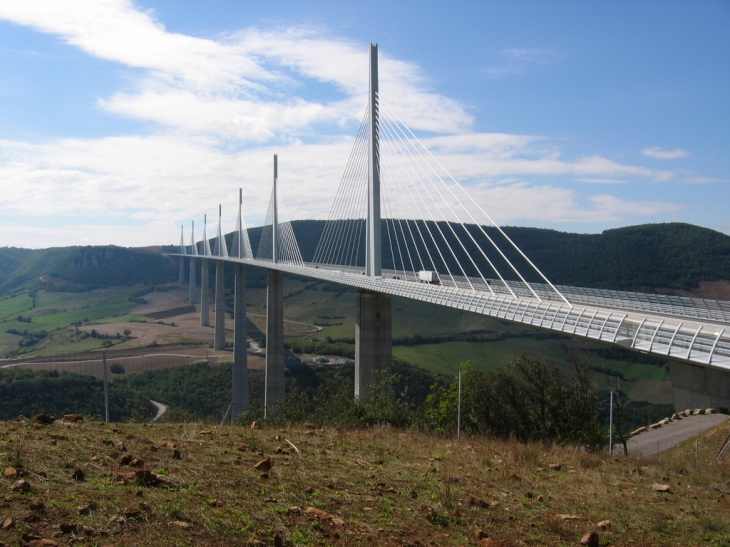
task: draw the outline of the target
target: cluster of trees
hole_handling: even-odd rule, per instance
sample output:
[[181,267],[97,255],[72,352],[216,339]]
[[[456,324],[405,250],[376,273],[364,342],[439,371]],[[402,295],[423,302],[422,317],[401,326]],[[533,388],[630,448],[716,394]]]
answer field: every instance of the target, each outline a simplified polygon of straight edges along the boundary
[[12,328],[7,330],[4,332],[11,334],[17,335],[23,337],[19,343],[19,346],[22,348],[33,346],[42,340],[48,337],[48,333],[46,330],[32,331],[25,330],[21,331]]
[[[513,437],[521,441],[549,441],[599,447],[606,441],[598,421],[599,401],[587,366],[577,358],[572,359],[572,376],[565,377],[552,362],[531,358],[523,354],[506,367],[488,372],[477,371],[467,363],[462,368],[462,426],[465,431],[477,434],[487,434],[503,438]],[[438,431],[455,431],[457,426],[458,384],[453,383],[447,387],[436,387],[426,400],[426,416],[431,427]]]
[[[542,441],[598,447],[606,442],[608,407],[606,393],[597,393],[587,365],[577,357],[572,359],[572,372],[566,376],[551,362],[522,355],[505,368],[483,373],[467,364],[462,367],[462,426],[465,433],[531,441]],[[267,420],[273,425],[289,422],[315,421],[319,424],[364,427],[376,424],[389,424],[395,427],[417,427],[444,433],[456,432],[457,423],[458,383],[396,359],[390,378],[382,378],[365,403],[354,402],[354,366],[292,367],[286,371],[287,396],[284,401],[267,413]],[[110,382],[110,415],[114,421],[149,419],[153,414],[150,398],[171,406],[163,419],[171,421],[204,419],[219,422],[229,405],[231,389],[231,364],[197,364],[122,376],[124,368],[113,363],[114,382]],[[0,419],[10,419],[20,414],[28,416],[42,412],[58,415],[79,412],[91,417],[103,415],[103,382],[95,377],[75,374],[14,368],[0,370]],[[671,406],[627,401],[621,407],[624,432],[671,413]],[[264,370],[249,370],[250,410],[239,417],[242,424],[264,418]]]

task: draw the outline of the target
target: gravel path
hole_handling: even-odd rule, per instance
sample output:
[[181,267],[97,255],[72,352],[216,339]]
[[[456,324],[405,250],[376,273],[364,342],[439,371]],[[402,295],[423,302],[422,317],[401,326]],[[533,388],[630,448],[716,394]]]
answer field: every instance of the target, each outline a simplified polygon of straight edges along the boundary
[[[671,422],[659,428],[638,434],[627,441],[629,455],[638,454],[649,456],[668,450],[696,436],[725,422],[730,416],[721,414],[691,416]],[[623,454],[623,448],[619,444],[614,447],[614,454]]]

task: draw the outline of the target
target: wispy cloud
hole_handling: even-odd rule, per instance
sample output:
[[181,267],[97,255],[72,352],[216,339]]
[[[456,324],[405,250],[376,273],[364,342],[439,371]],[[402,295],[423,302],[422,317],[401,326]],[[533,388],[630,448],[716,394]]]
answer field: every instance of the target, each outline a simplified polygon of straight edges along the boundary
[[643,155],[659,159],[676,159],[685,157],[689,156],[689,152],[685,150],[681,149],[667,150],[660,147],[647,147],[642,150]]
[[[40,246],[73,244],[85,241],[95,244],[149,245],[177,239],[180,219],[200,218],[205,211],[214,212],[220,202],[231,229],[239,185],[244,188],[245,210],[250,225],[262,222],[267,207],[272,153],[278,153],[282,194],[297,218],[325,218],[354,140],[354,128],[365,107],[367,48],[313,28],[246,29],[209,39],[168,32],[152,12],[142,12],[130,0],[68,0],[64,2],[28,0],[0,3],[0,18],[49,34],[93,56],[129,68],[132,86],[97,100],[97,106],[116,115],[149,122],[145,134],[89,139],[59,139],[39,144],[0,140],[0,180],[11,181],[0,194],[1,231],[17,245]],[[434,91],[418,65],[380,54],[381,95],[408,126],[426,133],[423,142],[456,178],[469,187],[477,201],[498,209],[498,220],[599,222],[677,211],[676,203],[624,201],[612,195],[585,196],[554,181],[613,184],[625,181],[665,181],[677,176],[672,171],[629,165],[596,155],[565,158],[557,143],[539,136],[471,132],[472,117],[461,104]],[[554,62],[561,56],[548,49],[506,49],[501,56],[505,70],[519,71]],[[7,214],[34,224],[18,230],[8,223]],[[327,101],[310,89],[323,84],[328,87]],[[41,220],[53,218],[53,227],[41,227]]]
[[486,74],[496,78],[521,73],[535,66],[547,66],[557,61],[562,55],[552,49],[542,48],[514,48],[503,50],[496,65],[485,69]]
[[730,180],[710,177],[690,176],[679,179],[682,182],[697,184],[716,183],[725,183],[730,182]]

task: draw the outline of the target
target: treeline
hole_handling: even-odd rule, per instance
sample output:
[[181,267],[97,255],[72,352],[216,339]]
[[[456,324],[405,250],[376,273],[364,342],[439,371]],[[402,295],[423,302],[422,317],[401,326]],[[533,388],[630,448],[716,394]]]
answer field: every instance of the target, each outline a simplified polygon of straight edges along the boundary
[[[577,286],[653,292],[657,289],[689,289],[697,287],[700,282],[730,279],[730,236],[710,229],[683,223],[641,225],[608,230],[598,234],[576,234],[536,228],[504,227],[504,231],[554,283]],[[111,246],[97,247],[88,246],[34,250],[0,247],[0,295],[22,287],[62,291],[84,291],[99,287],[141,284],[156,285],[177,281],[179,259],[169,258],[157,252]],[[450,241],[457,253],[466,253],[458,259],[472,274],[472,259],[486,272],[490,270],[484,258],[471,241],[472,236],[485,250],[491,247],[477,225],[439,226],[447,238],[453,238],[451,228],[465,240],[466,250]],[[324,227],[324,221],[302,220],[291,223],[305,262],[312,259]],[[541,281],[507,243],[504,247],[505,254],[530,281]],[[266,269],[247,268],[247,286],[260,288],[266,286]],[[312,284],[309,288],[343,293],[354,289],[322,283]],[[262,227],[248,229],[254,252],[258,248]],[[500,255],[489,257],[505,275],[512,275]],[[228,263],[225,268],[226,286],[233,287],[234,267]],[[484,231],[493,239],[505,244],[501,234],[494,228],[485,227]],[[445,266],[454,271],[458,270],[454,259],[445,256],[445,263],[436,268],[445,272]],[[46,274],[64,280],[59,284],[45,284],[37,280]],[[410,251],[437,256],[435,248],[421,247]],[[382,256],[384,268],[392,268],[390,252]],[[178,246],[162,247],[165,252],[178,252]],[[225,237],[231,245],[232,233]],[[189,261],[185,260],[185,280]],[[387,230],[382,230],[383,237],[387,239]],[[390,243],[384,239],[384,249]]]
[[46,330],[32,331],[25,330],[21,331],[12,328],[7,330],[4,332],[11,334],[23,337],[19,343],[19,346],[22,348],[30,347],[36,344],[42,340],[48,337],[48,333]]
[[[599,442],[608,422],[607,394],[597,395],[585,363],[573,359],[573,373],[564,377],[553,363],[522,355],[509,366],[493,372],[482,372],[464,365],[462,380],[463,426],[466,433],[591,445]],[[325,425],[369,426],[375,424],[388,424],[399,427],[413,426],[446,433],[455,431],[458,385],[454,379],[448,379],[395,359],[391,377],[383,378],[364,405],[354,401],[354,365],[312,367],[298,366],[286,370],[286,399],[275,409],[267,412],[270,424],[307,421]],[[231,386],[231,365],[201,363],[117,377],[109,384],[111,420],[150,420],[155,410],[148,400],[155,400],[171,406],[163,419],[168,421],[201,420],[220,422],[230,402]],[[41,412],[58,416],[76,412],[101,419],[104,412],[103,382],[95,377],[76,374],[14,368],[0,370],[0,419],[9,420],[20,414],[30,416]],[[625,431],[650,423],[671,413],[671,406],[628,401],[621,407]],[[264,394],[264,370],[249,370],[250,410],[239,418],[243,425],[263,418]]]

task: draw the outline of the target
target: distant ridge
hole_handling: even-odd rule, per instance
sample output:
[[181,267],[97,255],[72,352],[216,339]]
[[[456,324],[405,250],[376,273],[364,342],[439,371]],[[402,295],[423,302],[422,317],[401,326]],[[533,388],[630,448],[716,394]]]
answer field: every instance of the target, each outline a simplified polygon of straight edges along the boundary
[[[539,228],[505,227],[504,231],[555,284],[647,292],[688,291],[698,288],[701,282],[730,281],[730,236],[713,230],[685,223],[661,223],[640,225],[608,230],[598,234],[579,234]],[[57,281],[53,290],[87,290],[94,287],[142,284],[161,284],[177,281],[178,271],[176,261],[157,251],[177,252],[178,246],[164,246],[149,248],[127,248],[112,246],[87,246],[42,249],[0,248],[0,295],[25,287],[43,286],[39,279],[47,274]],[[291,222],[305,261],[311,260],[326,222],[318,220],[299,220]],[[262,227],[248,229],[252,246],[257,249]],[[264,281],[255,271],[248,281],[257,285]],[[384,256],[384,267],[388,267],[388,257]],[[59,279],[67,282],[67,286],[57,283]]]

